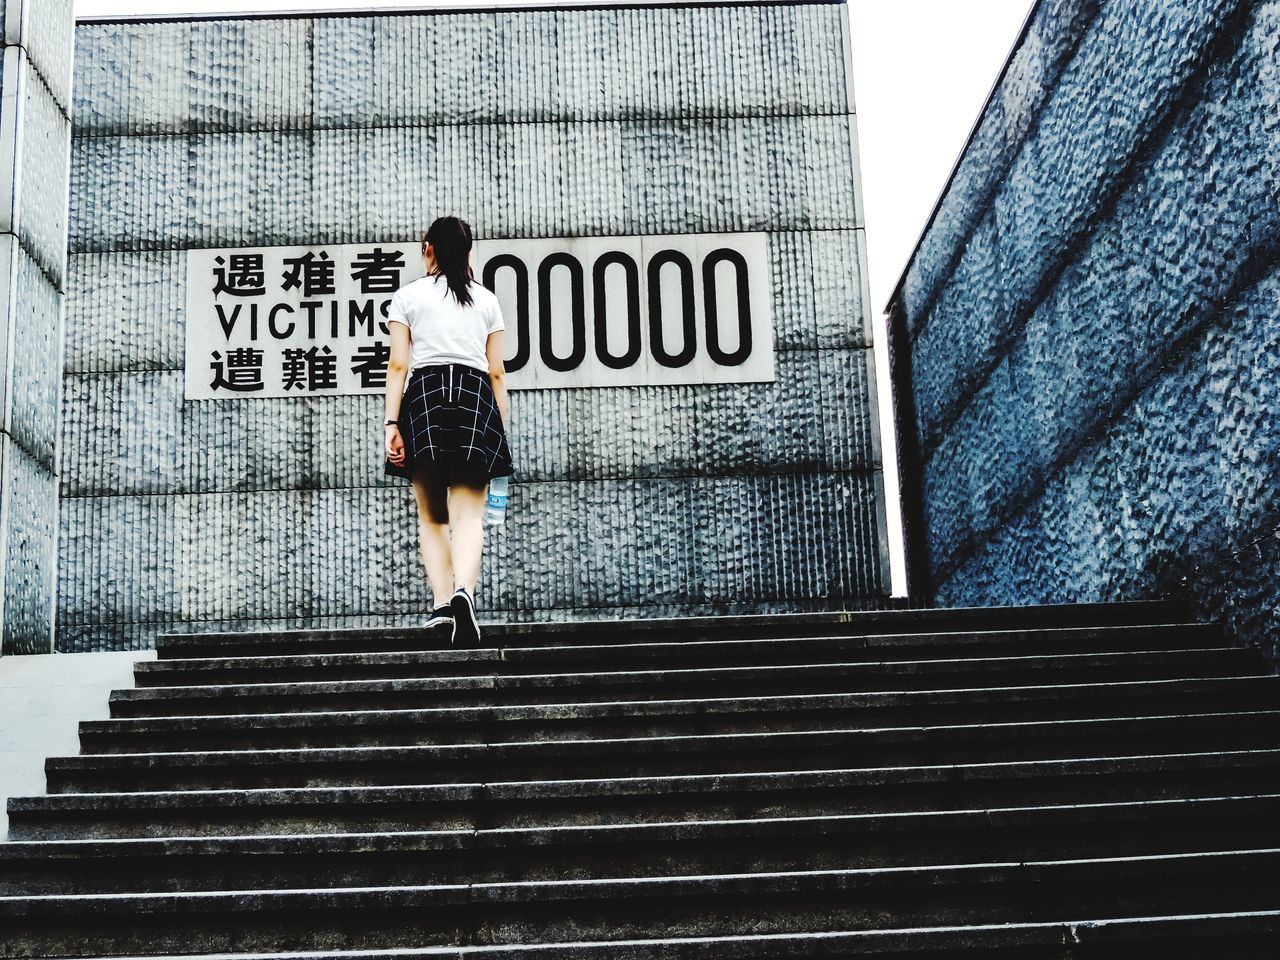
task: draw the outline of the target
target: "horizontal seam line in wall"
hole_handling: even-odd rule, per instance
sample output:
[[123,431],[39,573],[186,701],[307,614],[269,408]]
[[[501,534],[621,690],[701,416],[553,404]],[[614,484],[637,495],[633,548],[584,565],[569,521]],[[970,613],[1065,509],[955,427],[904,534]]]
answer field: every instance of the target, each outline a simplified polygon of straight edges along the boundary
[[[185,366],[165,366],[106,370],[62,369],[63,376],[92,377],[125,376],[152,373],[185,373]],[[774,354],[830,353],[835,352],[860,352],[873,349],[873,343],[861,342],[849,345],[805,346],[774,346]],[[674,387],[699,388],[735,385],[742,386],[758,385],[763,386],[776,381],[728,381],[721,383],[663,384],[623,384],[607,385],[617,388]],[[237,400],[293,400],[313,398],[332,398],[367,395],[373,397],[383,397],[383,392],[371,392],[367,394],[316,393],[295,394],[285,397],[238,397]],[[552,393],[573,387],[510,387],[515,393]],[[218,401],[194,400],[183,399],[183,403],[201,403]],[[596,387],[579,387],[576,389],[600,389]]]
[[0,236],[11,236],[40,272],[56,293],[59,299],[66,299],[67,264],[65,258],[63,264],[63,285],[60,286],[56,278],[49,272],[37,251],[26,242],[23,233],[20,228],[0,231]]
[[[1160,142],[1183,113],[1188,101],[1186,92],[1203,84],[1220,46],[1241,38],[1247,25],[1247,18],[1237,9],[1219,34],[1206,44],[1201,61],[1179,86],[1177,95],[1171,97],[1166,112],[1128,156],[1119,172],[1113,192],[1102,200],[1065,249],[1065,255],[1059,257],[1037,285],[1026,303],[1006,329],[1004,346],[1000,353],[983,359],[971,387],[960,394],[950,413],[939,422],[932,439],[921,443],[921,460],[929,462],[949,432],[1023,338],[1028,324],[1057,288],[1063,275],[1077,263],[1103,225],[1109,222],[1117,207],[1137,180],[1129,174],[1150,154],[1152,146]],[[925,328],[920,326],[910,344],[913,350]],[[1237,17],[1242,21],[1238,24],[1232,24]]]
[[41,455],[30,449],[28,445],[19,435],[15,434],[11,426],[8,428],[0,427],[0,438],[6,439],[20,450],[30,460],[37,466],[49,474],[50,478],[56,479],[59,475],[56,469],[56,464],[49,462]]
[[[871,478],[882,472],[879,464],[863,467],[833,468],[822,470],[781,470],[773,472],[755,471],[730,472],[714,474],[659,474],[640,476],[592,477],[569,477],[514,481],[519,486],[562,484],[614,483],[620,482],[643,483],[677,480],[698,481],[721,481],[739,479],[762,479],[782,477],[816,477],[845,476],[857,478]],[[174,490],[128,493],[96,493],[59,495],[58,501],[89,500],[138,499],[216,496],[252,496],[295,493],[316,494],[347,491],[382,490],[403,490],[407,496],[411,491],[407,483],[400,481],[381,484],[358,484],[303,487],[266,487],[250,489],[223,489],[192,491]]]
[[301,134],[465,127],[487,127],[504,128],[523,125],[559,125],[676,123],[684,121],[727,121],[822,118],[856,118],[856,112],[840,109],[827,111],[750,113],[717,113],[693,111],[684,113],[629,116],[518,118],[491,118],[349,125],[321,125],[314,122],[283,125],[258,125],[204,129],[114,131],[86,131],[73,125],[71,140],[142,139],[186,138],[196,136],[221,136],[262,133],[280,133]]
[[38,61],[32,56],[30,48],[24,43],[8,43],[4,45],[16,47],[25,54],[25,58],[32,72],[38,79],[50,97],[62,118],[71,125],[72,119],[67,107],[62,104],[53,90]]
[[[690,233],[710,234],[765,233],[769,234],[808,233],[865,233],[866,226],[860,222],[850,226],[768,226],[730,230],[712,228],[682,231],[678,234],[658,233],[564,234],[549,234],[534,236],[475,236],[476,242],[539,240],[544,239],[591,239],[602,240],[654,236],[680,236]],[[225,246],[200,245],[168,246],[158,245],[142,247],[136,246],[102,249],[68,249],[68,257],[95,256],[138,253],[183,253],[191,250],[234,249],[254,246],[250,242]],[[388,243],[401,242],[384,238],[365,240],[337,240],[308,238],[304,242],[312,246],[327,245],[356,245],[370,243]],[[298,241],[267,245],[267,248],[299,245]],[[412,244],[419,242],[419,238],[409,237],[402,242]]]

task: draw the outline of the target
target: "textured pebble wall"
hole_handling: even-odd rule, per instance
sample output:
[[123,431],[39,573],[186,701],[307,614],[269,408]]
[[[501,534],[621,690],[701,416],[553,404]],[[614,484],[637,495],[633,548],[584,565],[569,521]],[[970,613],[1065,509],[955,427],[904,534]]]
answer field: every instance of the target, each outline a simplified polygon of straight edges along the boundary
[[[973,604],[1133,598],[1172,593],[1188,596],[1205,616],[1222,617],[1246,640],[1277,654],[1280,497],[1280,151],[1280,3],[1213,0],[1144,3],[1043,0],[1013,63],[1039,62],[1039,78],[1029,81],[1022,65],[1005,77],[895,298],[893,317],[900,343],[910,343],[911,387],[929,577],[940,604]],[[1032,117],[1010,129],[1002,102],[1027,99]]]
[[888,590],[861,214],[840,5],[801,3],[82,24],[77,29],[67,349],[65,356],[57,646],[65,650],[144,648],[162,630],[306,624],[351,626],[415,621],[427,603],[407,485],[381,476],[381,397],[355,396],[216,402],[182,400],[185,250],[198,247],[413,239],[440,212],[459,211],[482,238],[766,231],[772,266],[776,383],[519,391],[512,394],[511,442],[518,469],[505,529],[490,535],[477,601],[488,619],[537,619],[878,605]]
[[0,580],[3,584],[3,605],[0,609],[0,653],[50,652],[53,641],[57,508],[57,452],[60,354],[66,256],[68,167],[71,130],[69,94],[73,36],[70,0],[9,0],[4,4],[3,71],[0,80],[0,182]]

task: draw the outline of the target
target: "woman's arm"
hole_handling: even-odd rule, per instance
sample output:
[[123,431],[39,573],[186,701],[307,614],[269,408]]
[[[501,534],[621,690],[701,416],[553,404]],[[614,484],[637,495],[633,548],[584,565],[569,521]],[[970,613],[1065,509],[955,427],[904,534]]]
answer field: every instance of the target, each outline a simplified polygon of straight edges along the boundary
[[[384,410],[384,420],[397,420],[399,416],[410,350],[410,331],[408,325],[398,322],[389,322],[391,354],[388,361]],[[404,440],[395,424],[387,424],[384,429],[386,454],[389,460],[397,466],[402,465],[405,457]]]
[[489,368],[490,383],[492,387],[505,430],[509,424],[508,409],[508,398],[505,383],[505,376],[503,330],[498,330],[488,335],[486,343],[486,352]]

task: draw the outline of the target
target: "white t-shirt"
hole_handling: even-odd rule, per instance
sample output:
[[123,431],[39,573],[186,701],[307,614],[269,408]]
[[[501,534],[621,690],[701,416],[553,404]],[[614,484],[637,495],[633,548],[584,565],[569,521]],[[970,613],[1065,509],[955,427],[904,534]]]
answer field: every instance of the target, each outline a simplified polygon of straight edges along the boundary
[[469,285],[473,303],[465,306],[458,304],[443,275],[425,275],[399,288],[392,297],[387,316],[388,321],[407,324],[411,334],[410,370],[426,364],[463,363],[488,373],[489,367],[486,350],[487,336],[505,328],[497,296],[477,281]]

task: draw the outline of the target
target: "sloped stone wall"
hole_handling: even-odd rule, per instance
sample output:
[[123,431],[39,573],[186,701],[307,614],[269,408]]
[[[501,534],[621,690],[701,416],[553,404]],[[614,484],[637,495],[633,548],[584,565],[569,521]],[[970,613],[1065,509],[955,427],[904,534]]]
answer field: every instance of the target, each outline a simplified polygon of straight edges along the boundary
[[917,578],[940,604],[979,604],[1187,596],[1205,616],[1224,617],[1244,639],[1277,653],[1277,536],[1280,529],[1280,426],[1275,415],[1280,389],[1280,3],[1213,0],[1151,4],[1041,0],[893,299],[892,320],[898,367],[909,367],[910,387],[901,404],[906,460],[913,465]]

